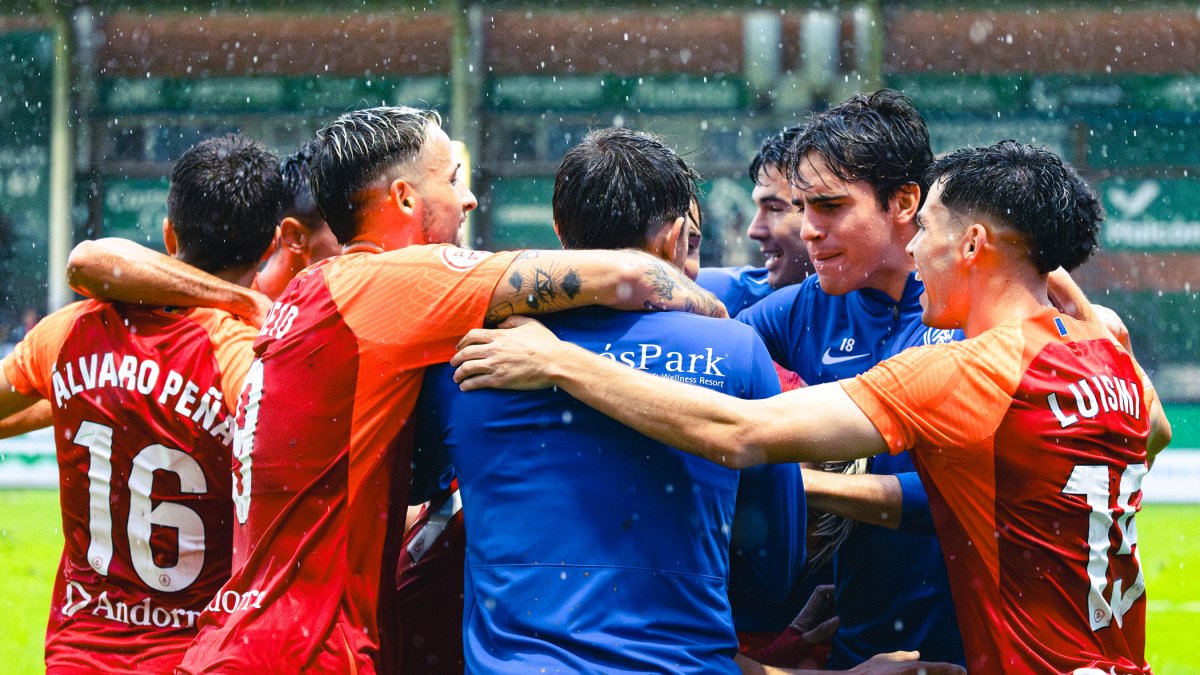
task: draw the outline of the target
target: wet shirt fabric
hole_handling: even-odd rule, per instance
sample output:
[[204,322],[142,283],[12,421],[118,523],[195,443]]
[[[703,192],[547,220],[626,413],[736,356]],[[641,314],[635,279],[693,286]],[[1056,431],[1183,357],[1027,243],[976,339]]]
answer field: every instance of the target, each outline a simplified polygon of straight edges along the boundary
[[[666,447],[637,433],[558,391],[459,391],[448,366],[429,369],[418,412],[421,452],[448,449],[459,481],[468,536],[464,641],[469,672],[610,672],[735,673],[736,643],[725,584],[739,472]],[[644,314],[590,308],[546,316],[546,324],[559,336],[627,366],[745,398],[761,398],[779,392],[778,382],[765,348],[752,331],[736,323],[678,313]]]
[[377,254],[352,252],[321,262],[297,276],[272,307],[254,348],[257,357],[249,371],[238,406],[239,443],[235,455],[234,498],[236,509],[233,576],[223,590],[219,606],[202,616],[200,633],[184,661],[182,672],[375,672],[380,654],[379,622],[388,619],[402,528],[388,525],[403,522],[410,477],[411,430],[407,426],[426,366],[449,360],[458,339],[470,329],[481,326],[494,288],[517,253],[495,255],[430,244]]
[[50,400],[53,411],[65,545],[56,577],[46,642],[47,672],[128,672],[171,673],[195,635],[198,616],[230,575],[232,512],[230,471],[234,430],[231,411],[251,359],[251,345],[258,330],[223,312],[208,309],[172,310],[88,301],[71,304],[40,321],[2,364],[16,392]]
[[1077,322],[1049,308],[1026,320],[998,326],[968,341],[908,351],[841,385],[879,430],[893,453],[910,448],[928,490],[936,524],[951,565],[950,578],[958,606],[970,673],[1150,673],[1144,654],[1146,600],[1134,516],[1141,506],[1141,482],[1147,470],[1148,412],[1154,391],[1142,391],[1142,371],[1100,326]]
[[[877,654],[900,650],[919,650],[924,660],[962,663],[964,656],[943,556],[933,527],[926,493],[908,454],[880,455],[870,459],[870,474],[898,476],[902,488],[903,506],[900,531],[858,522],[834,558],[835,595],[841,624],[834,637],[829,667],[847,669]],[[736,317],[759,331],[774,361],[798,374],[810,385],[850,378],[911,347],[961,340],[961,331],[939,330],[923,325],[919,299],[924,286],[911,275],[898,302],[876,289],[864,289],[836,297],[821,291],[817,275],[774,293]],[[788,607],[793,616],[799,607]]]
[[767,281],[768,275],[766,268],[744,267],[713,267],[701,268],[696,279],[697,284],[717,296],[726,307],[728,314],[732,317],[769,295],[773,291]]

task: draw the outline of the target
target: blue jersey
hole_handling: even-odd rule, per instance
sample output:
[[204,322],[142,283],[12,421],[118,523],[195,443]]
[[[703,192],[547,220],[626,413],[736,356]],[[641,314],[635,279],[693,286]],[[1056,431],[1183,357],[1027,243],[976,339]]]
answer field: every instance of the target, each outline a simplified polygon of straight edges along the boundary
[[[739,672],[733,661],[736,648],[726,581],[739,473],[652,441],[556,390],[460,392],[448,365],[428,370],[415,419],[419,420],[418,445],[425,452],[448,448],[459,483],[468,535],[463,642],[469,672]],[[764,345],[754,332],[741,324],[678,313],[631,313],[590,307],[545,317],[546,325],[562,338],[634,368],[748,399],[778,394],[778,380]]]
[[725,306],[730,316],[735,316],[744,309],[756,303],[771,293],[772,289],[767,282],[768,274],[766,268],[745,267],[709,267],[700,269],[696,281],[698,285],[714,294]]
[[[870,462],[870,473],[898,475],[905,503],[899,531],[858,522],[835,558],[836,602],[841,625],[835,635],[829,668],[847,669],[879,653],[901,650],[919,650],[924,661],[965,662],[942,553],[933,528],[926,495],[908,453],[875,456]],[[923,325],[919,298],[924,286],[911,275],[899,303],[876,289],[865,289],[837,297],[823,293],[815,275],[802,283],[779,290],[736,317],[759,331],[775,361],[800,375],[809,385],[851,378],[909,347],[962,339],[962,332],[936,329]]]

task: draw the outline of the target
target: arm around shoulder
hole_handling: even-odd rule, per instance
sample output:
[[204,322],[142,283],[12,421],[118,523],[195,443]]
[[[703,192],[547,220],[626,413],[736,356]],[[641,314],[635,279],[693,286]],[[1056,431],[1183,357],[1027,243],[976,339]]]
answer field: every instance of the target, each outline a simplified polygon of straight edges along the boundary
[[67,279],[72,288],[83,295],[97,299],[137,304],[192,307],[203,306],[219,308],[261,323],[270,304],[265,296],[202,271],[192,266],[131,241],[117,238],[105,238],[81,242],[73,249],[68,260]]
[[492,325],[514,314],[539,314],[592,305],[601,305],[623,310],[679,310],[717,317],[726,317],[725,308],[712,294],[702,289],[684,275],[682,271],[662,260],[639,251],[582,250],[528,251],[518,256],[505,271],[501,281],[495,288],[486,321]]
[[746,400],[640,372],[560,340],[534,320],[510,320],[511,329],[473,330],[463,338],[451,363],[456,366],[455,379],[464,390],[483,388],[536,389],[557,385],[586,404],[662,443],[733,468],[794,461],[855,458],[877,454],[888,449],[881,435],[871,421],[836,382],[800,389],[766,399]]

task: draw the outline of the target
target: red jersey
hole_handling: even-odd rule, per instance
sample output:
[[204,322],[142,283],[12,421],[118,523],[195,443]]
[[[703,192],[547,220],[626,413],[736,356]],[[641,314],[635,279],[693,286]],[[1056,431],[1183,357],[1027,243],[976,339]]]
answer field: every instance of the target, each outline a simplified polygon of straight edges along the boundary
[[85,300],[43,318],[3,363],[5,373],[17,392],[50,400],[53,410],[65,546],[56,579],[46,642],[47,671],[172,672],[196,632],[197,616],[229,576],[233,512],[230,472],[234,427],[231,411],[250,360],[256,330],[222,311],[199,309],[178,312]]
[[234,495],[237,512],[234,548],[234,574],[201,618],[201,632],[181,667],[181,672],[374,672],[379,654],[379,616],[388,616],[403,527],[388,527],[402,522],[411,478],[411,430],[406,427],[420,388],[424,367],[449,360],[465,331],[481,326],[496,284],[517,254],[491,254],[428,244],[379,254],[353,253],[329,259],[301,272],[275,303],[255,345],[256,360],[248,373],[239,406]]
[[910,447],[926,488],[946,559],[970,673],[1150,673],[1144,658],[1146,600],[1133,517],[1141,505],[1140,483],[1147,470],[1148,412],[1154,391],[1143,391],[1140,368],[1099,326],[1078,322],[1048,309],[1022,322],[1002,325],[964,342],[912,349],[882,363],[843,387],[879,430],[894,453]]
[[396,643],[399,654],[387,664],[391,672],[457,675],[464,673],[463,624],[466,534],[460,494],[456,488],[449,496],[435,496],[433,503],[424,507],[404,538],[396,576]]

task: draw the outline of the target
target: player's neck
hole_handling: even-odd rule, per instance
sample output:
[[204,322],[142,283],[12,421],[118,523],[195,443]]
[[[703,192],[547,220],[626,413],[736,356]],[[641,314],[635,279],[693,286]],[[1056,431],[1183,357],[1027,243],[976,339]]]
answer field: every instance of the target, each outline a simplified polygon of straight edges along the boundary
[[229,282],[247,288],[251,288],[257,272],[257,265],[250,265],[243,267],[231,268],[213,273],[215,276]]
[[1046,277],[1029,268],[1014,265],[990,270],[978,270],[969,281],[969,307],[963,328],[966,338],[974,337],[998,325],[1020,321],[1036,314],[1051,305],[1048,298]]
[[413,223],[399,223],[378,218],[368,218],[360,227],[358,234],[344,248],[343,253],[362,252],[377,253],[402,249],[409,246],[418,245],[427,243],[420,227]]
[[906,254],[905,261],[880,270],[877,276],[869,281],[869,286],[886,294],[895,302],[899,302],[904,295],[910,277],[915,268]]

